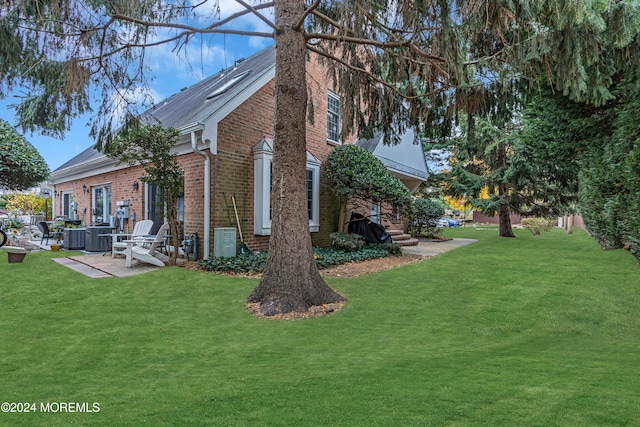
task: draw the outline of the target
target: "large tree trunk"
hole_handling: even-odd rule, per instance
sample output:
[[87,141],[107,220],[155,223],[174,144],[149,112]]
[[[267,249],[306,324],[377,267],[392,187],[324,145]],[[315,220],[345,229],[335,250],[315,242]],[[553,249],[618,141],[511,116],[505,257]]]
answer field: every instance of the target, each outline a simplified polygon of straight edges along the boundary
[[276,56],[275,89],[276,94],[272,193],[272,222],[268,256],[266,266],[259,284],[248,297],[248,303],[259,303],[263,314],[269,316],[296,311],[306,311],[309,307],[345,300],[324,282],[314,261],[309,229],[306,193],[306,113],[307,102],[305,53],[306,43],[302,34],[294,28],[305,10],[304,2],[300,0],[277,0],[275,4],[276,26],[280,29],[276,33]]
[[[510,211],[509,188],[509,184],[505,182],[500,182],[498,185],[498,195],[502,202],[498,209],[499,221],[499,236],[504,237],[515,237],[512,228],[510,217]],[[504,143],[500,143],[497,147],[497,156],[496,163],[497,167],[505,169],[509,166],[508,165],[506,150],[506,146]]]
[[499,195],[505,201],[500,206],[498,210],[499,220],[499,235],[502,237],[515,237],[512,228],[510,217],[508,186],[507,184],[499,184]]

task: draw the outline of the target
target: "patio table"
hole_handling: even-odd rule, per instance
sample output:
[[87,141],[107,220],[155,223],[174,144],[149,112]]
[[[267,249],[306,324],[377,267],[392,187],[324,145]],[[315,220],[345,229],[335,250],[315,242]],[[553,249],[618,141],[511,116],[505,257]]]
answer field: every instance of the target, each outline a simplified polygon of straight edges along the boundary
[[126,233],[106,233],[104,234],[98,234],[98,237],[102,239],[106,239],[106,245],[105,250],[103,254],[103,256],[107,254],[108,252],[112,252],[112,244],[114,240],[112,239],[119,239],[130,235]]

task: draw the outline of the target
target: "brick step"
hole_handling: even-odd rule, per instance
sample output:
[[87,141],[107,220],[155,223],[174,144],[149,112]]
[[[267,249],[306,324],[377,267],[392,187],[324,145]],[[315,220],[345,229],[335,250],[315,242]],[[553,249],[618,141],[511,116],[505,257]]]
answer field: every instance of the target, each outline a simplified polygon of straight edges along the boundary
[[402,246],[414,246],[418,245],[419,241],[419,240],[415,238],[411,238],[409,239],[397,241],[394,240],[394,243],[398,244]]
[[392,236],[395,236],[404,234],[404,230],[390,229],[385,230]]
[[413,237],[409,234],[405,234],[403,233],[404,234],[393,235],[391,236],[393,241],[397,243],[397,242],[407,240],[412,238]]

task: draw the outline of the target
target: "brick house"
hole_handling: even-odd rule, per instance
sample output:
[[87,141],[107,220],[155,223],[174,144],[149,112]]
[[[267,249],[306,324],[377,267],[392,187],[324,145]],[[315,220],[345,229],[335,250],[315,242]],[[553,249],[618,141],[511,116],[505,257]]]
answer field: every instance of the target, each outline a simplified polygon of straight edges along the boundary
[[[185,234],[197,233],[199,258],[213,256],[214,233],[218,227],[237,227],[233,205],[235,199],[245,243],[252,250],[267,249],[270,230],[270,175],[273,143],[275,47],[269,47],[200,82],[173,95],[145,113],[146,121],[178,129],[181,135],[174,148],[184,172],[184,195],[179,201],[180,218]],[[155,204],[156,186],[140,182],[145,171],[140,167],[128,167],[109,158],[90,147],[53,171],[51,180],[54,187],[54,216],[66,216],[89,224],[110,222],[122,200],[128,203],[129,214],[122,224],[124,230],[131,230],[135,220],[152,219],[158,227],[163,221],[163,215]],[[332,194],[322,173],[323,163],[335,145],[357,142],[354,137],[342,136],[340,130],[340,101],[317,61],[313,57],[307,65],[308,80],[315,108],[314,124],[307,124],[307,180],[309,199],[309,221],[313,244],[320,246],[329,245],[329,234],[338,228],[338,202]],[[426,163],[420,146],[409,142],[393,148],[395,154],[379,141],[357,141],[376,155],[411,189],[427,177]]]

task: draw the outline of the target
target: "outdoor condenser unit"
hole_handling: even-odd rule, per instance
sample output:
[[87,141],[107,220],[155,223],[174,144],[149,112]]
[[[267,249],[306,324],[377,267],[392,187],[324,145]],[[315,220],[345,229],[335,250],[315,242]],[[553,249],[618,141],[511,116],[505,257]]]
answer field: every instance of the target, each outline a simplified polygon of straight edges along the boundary
[[214,228],[214,257],[236,257],[236,229],[234,228],[220,227],[222,228]]
[[64,233],[64,245],[65,249],[74,250],[81,250],[85,249],[86,228],[65,228]]

